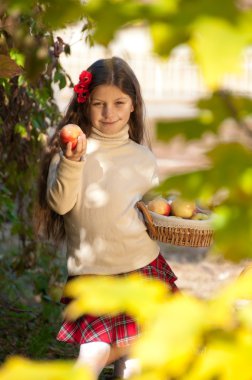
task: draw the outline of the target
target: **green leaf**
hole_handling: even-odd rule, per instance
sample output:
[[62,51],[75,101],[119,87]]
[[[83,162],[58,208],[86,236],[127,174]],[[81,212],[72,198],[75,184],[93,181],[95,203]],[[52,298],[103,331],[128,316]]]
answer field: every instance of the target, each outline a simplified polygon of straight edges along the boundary
[[[155,190],[164,194],[169,193],[171,189],[175,189],[181,192],[181,194],[187,197],[199,199],[204,198],[205,201],[207,195],[211,197],[220,189],[227,188],[229,192],[229,197],[236,199],[239,193],[241,195],[241,187],[244,186],[244,173],[250,172],[252,165],[252,152],[238,143],[232,143],[228,144],[222,143],[210,151],[207,155],[211,161],[210,162],[210,168],[204,170],[172,176],[163,181]],[[247,198],[244,199],[247,203]]]
[[163,20],[172,15],[173,16],[177,13],[179,12],[180,1],[178,0],[169,0],[171,1],[163,0],[157,0],[155,1],[147,3],[143,6],[142,13],[143,11],[143,16],[147,17],[147,16],[152,20]]
[[171,50],[177,46],[186,42],[188,38],[188,35],[185,29],[177,28],[173,25],[166,22],[153,22],[150,27],[150,32],[152,37],[153,43],[153,48],[154,52],[160,55],[165,57],[169,56]]
[[16,124],[14,128],[14,132],[20,135],[21,138],[26,138],[28,136],[26,128],[23,124]]
[[64,52],[66,55],[70,55],[71,53],[71,48],[69,44],[65,44],[64,47]]
[[133,23],[140,19],[142,14],[143,5],[139,2],[131,0],[120,0],[122,1],[114,0],[90,0],[86,6],[86,10],[89,17],[95,21],[95,26],[94,37],[95,41],[102,45],[107,46],[114,37],[118,29],[119,29],[123,26],[129,22]]
[[19,0],[9,0],[7,1],[8,5],[8,9],[10,12],[19,13],[31,13],[34,6],[34,0],[29,0],[25,1]]
[[[250,208],[247,203],[237,202],[228,202],[224,205],[222,205],[215,209],[215,217],[213,220],[213,225],[215,230],[214,237],[214,249],[221,253],[225,257],[237,262],[244,258],[252,257],[251,247],[252,241],[252,214]],[[249,204],[252,203],[250,198]]]
[[242,96],[223,91],[216,91],[209,97],[200,99],[196,105],[198,109],[198,115],[194,118],[182,120],[174,120],[162,122],[158,122],[156,127],[157,139],[159,140],[168,141],[172,138],[178,135],[183,135],[187,140],[201,138],[204,133],[208,131],[217,134],[222,123],[226,120],[232,120],[233,123],[237,125],[237,128],[243,128],[246,124],[246,118],[252,114],[252,103],[249,97]]
[[225,186],[230,190],[230,196],[234,195],[235,199],[237,196],[237,191],[240,185],[239,180],[240,176],[246,171],[252,167],[252,152],[248,149],[240,144],[236,143],[225,144],[219,144],[218,146],[208,153],[208,157],[212,160],[213,167],[211,170],[211,179],[218,187]]
[[177,13],[182,21],[181,25],[186,22],[187,23],[191,23],[195,20],[203,16],[220,18],[226,20],[226,21],[235,23],[236,22],[240,12],[235,1],[233,0],[222,0],[222,2],[215,1],[209,0],[195,0],[191,1],[185,0],[180,0],[180,8]]
[[204,124],[197,118],[192,118],[194,119],[165,122],[158,122],[156,126],[156,136],[158,140],[167,141],[176,136],[181,135],[185,136],[188,140],[193,139],[200,138],[205,131],[212,129],[215,133],[215,129],[211,128],[213,124]]
[[25,61],[25,57],[24,54],[23,54],[18,51],[14,49],[10,50],[10,55],[11,59],[12,59],[16,62],[18,66],[24,66]]
[[66,25],[79,21],[80,19],[84,17],[84,6],[81,1],[77,0],[68,0],[67,2],[63,2],[60,0],[52,0],[48,1],[46,0],[41,1],[44,5],[45,11],[41,15],[42,20],[50,29],[55,30],[66,27]]
[[67,83],[66,78],[66,77],[63,73],[58,70],[56,70],[54,75],[54,79],[53,79],[55,83],[59,82],[59,88],[61,89],[65,87]]
[[229,118],[233,116],[231,112],[232,112],[227,101],[228,97],[232,99],[232,95],[221,91],[217,91],[212,93],[209,97],[203,98],[198,101],[196,105],[199,109],[199,120],[202,120],[204,123],[204,114],[206,111],[210,112],[210,118],[207,119],[205,123],[206,124],[208,123],[210,128],[217,132],[220,125],[224,120]]

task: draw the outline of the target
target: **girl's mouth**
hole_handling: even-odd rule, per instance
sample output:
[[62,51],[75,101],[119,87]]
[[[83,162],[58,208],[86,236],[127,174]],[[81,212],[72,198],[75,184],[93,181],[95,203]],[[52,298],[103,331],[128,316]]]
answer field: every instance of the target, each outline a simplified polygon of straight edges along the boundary
[[118,121],[103,121],[102,124],[105,125],[111,125],[116,123]]

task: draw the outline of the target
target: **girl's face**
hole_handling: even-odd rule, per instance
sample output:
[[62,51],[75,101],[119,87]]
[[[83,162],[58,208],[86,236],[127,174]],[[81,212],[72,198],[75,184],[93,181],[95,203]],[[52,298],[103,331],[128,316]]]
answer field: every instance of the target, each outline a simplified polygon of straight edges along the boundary
[[133,104],[131,99],[128,95],[124,93],[117,87],[113,85],[100,85],[95,88],[92,93],[90,97],[90,107],[89,105],[90,119],[93,127],[94,127],[106,134],[113,134],[119,132],[128,123],[131,113],[134,109]]

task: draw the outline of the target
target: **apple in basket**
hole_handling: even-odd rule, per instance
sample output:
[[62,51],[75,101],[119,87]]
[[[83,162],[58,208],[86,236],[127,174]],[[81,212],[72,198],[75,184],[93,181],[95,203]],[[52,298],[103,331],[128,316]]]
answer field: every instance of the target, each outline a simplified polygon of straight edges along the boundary
[[192,215],[191,219],[194,220],[208,220],[210,216],[211,215],[201,212],[196,212],[196,213]]
[[196,205],[194,201],[183,199],[179,197],[178,197],[174,199],[171,204],[171,209],[172,215],[176,216],[177,217],[189,219],[190,218],[194,215],[196,209]]
[[73,143],[72,144],[72,151],[77,146],[78,138],[79,136],[83,134],[83,132],[81,128],[77,125],[73,124],[66,124],[60,131],[60,139],[62,143],[62,144],[66,144],[69,142]]
[[166,199],[159,197],[158,197],[148,202],[148,208],[149,210],[158,214],[167,216],[169,215],[171,211],[171,207],[169,203]]

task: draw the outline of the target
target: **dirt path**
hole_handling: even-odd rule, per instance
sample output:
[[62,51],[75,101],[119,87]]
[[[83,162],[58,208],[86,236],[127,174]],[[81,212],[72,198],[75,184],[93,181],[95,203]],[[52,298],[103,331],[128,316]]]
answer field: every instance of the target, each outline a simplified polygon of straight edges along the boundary
[[177,284],[180,289],[198,297],[206,299],[215,295],[213,294],[224,285],[230,282],[238,276],[245,265],[245,262],[235,263],[225,260],[222,258],[211,255],[204,249],[198,248],[197,249],[180,247],[175,247],[161,244],[161,251],[177,276],[178,277]]

